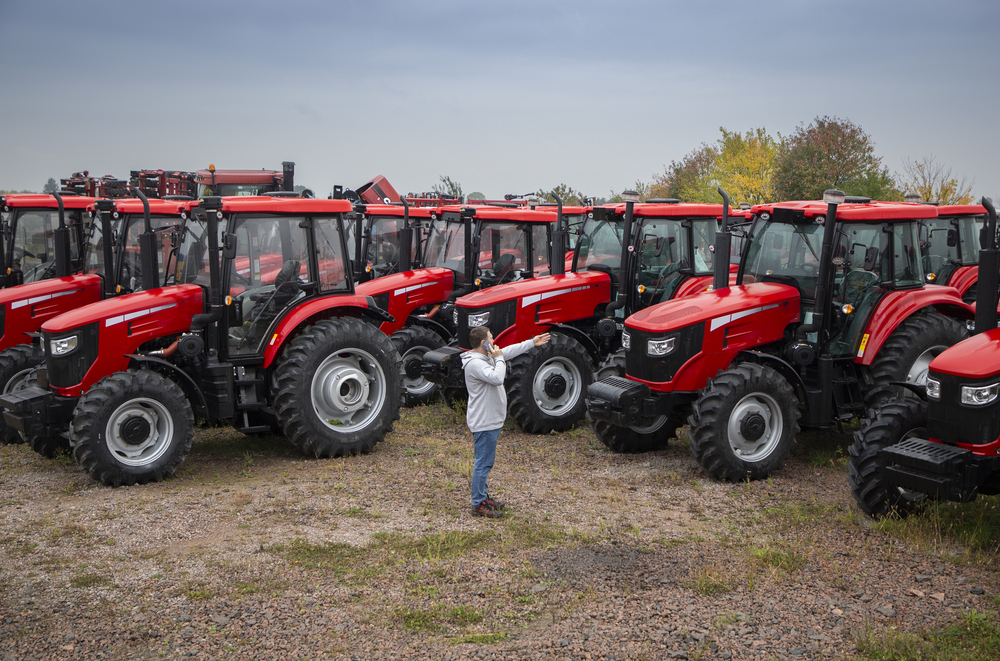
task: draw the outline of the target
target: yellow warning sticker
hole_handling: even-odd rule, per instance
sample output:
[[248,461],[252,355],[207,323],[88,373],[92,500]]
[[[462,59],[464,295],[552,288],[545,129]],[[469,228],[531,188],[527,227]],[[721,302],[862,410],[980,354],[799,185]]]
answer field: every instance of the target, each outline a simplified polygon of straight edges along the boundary
[[864,352],[870,335],[866,333],[862,338],[857,356],[859,358],[863,357]]

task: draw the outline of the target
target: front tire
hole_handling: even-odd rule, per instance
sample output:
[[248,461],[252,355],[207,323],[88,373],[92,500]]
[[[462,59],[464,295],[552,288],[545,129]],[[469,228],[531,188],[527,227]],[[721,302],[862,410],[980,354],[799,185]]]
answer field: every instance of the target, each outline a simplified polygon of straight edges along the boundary
[[912,437],[928,438],[926,428],[928,411],[927,402],[913,397],[891,399],[873,410],[861,422],[860,427],[854,434],[854,442],[849,449],[849,479],[852,494],[861,509],[870,516],[881,517],[893,512],[904,515],[913,510],[921,501],[926,499],[926,495],[901,490],[888,483],[884,475],[885,461],[879,454],[880,450]]
[[795,443],[800,413],[794,390],[784,377],[770,367],[753,363],[744,363],[721,373],[708,383],[692,406],[690,437],[692,453],[705,471],[715,478],[732,482],[763,479],[781,468]]
[[553,332],[550,341],[546,344],[514,358],[511,362],[507,385],[508,409],[517,424],[528,433],[544,434],[554,431],[566,431],[584,417],[586,411],[585,394],[594,377],[590,356],[577,339]]
[[194,417],[191,405],[180,386],[164,376],[149,370],[139,370],[134,372],[120,372],[103,378],[78,400],[70,428],[70,441],[75,459],[93,478],[109,486],[133,485],[159,481],[174,474],[192,445],[194,433]]
[[[879,350],[871,365],[871,374],[876,386],[886,385],[893,381],[925,385],[930,362],[944,350],[968,337],[968,332],[963,325],[934,311],[921,311],[909,317],[899,324]],[[897,395],[905,395],[909,392],[898,386],[893,386]]]
[[274,375],[274,408],[286,437],[304,453],[320,458],[371,452],[376,443],[392,430],[394,421],[399,418],[402,390],[399,368],[400,356],[391,339],[361,320],[350,318],[336,318],[321,321],[305,329],[286,346]]
[[423,355],[444,346],[442,338],[430,329],[418,326],[402,328],[392,335],[392,340],[401,357],[400,373],[406,397],[405,406],[411,407],[432,402],[440,389],[440,385],[427,380],[422,371]]
[[[0,352],[0,390],[4,395],[16,390],[25,384],[28,374],[43,363],[44,355],[40,347],[33,344],[15,345]],[[9,427],[0,415],[0,443],[9,444],[16,444],[23,443],[24,439],[19,432]]]
[[[667,444],[669,439],[676,437],[676,430],[683,425],[683,420],[676,416],[660,416],[648,426],[640,428],[626,428],[592,418],[588,410],[587,417],[588,421],[597,438],[607,447],[615,453],[643,453],[663,449]],[[602,363],[594,379],[598,381],[611,376],[626,376],[624,350],[619,350],[611,355]]]

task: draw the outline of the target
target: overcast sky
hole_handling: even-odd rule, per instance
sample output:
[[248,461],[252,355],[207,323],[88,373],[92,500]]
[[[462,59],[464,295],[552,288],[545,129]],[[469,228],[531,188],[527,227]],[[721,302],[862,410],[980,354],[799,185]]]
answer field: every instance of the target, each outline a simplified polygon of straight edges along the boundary
[[442,174],[492,198],[565,184],[597,197],[646,181],[702,143],[717,140],[720,126],[740,132],[759,127],[785,135],[822,114],[850,119],[870,134],[885,165],[898,172],[904,160],[932,156],[974,182],[977,195],[1000,195],[1000,38],[1000,4],[997,0],[824,2],[803,0],[496,2],[427,0],[412,2],[203,0],[199,2],[65,2],[0,0],[0,189],[41,189],[46,180],[81,170],[127,178],[130,169],[279,168],[282,160],[296,161],[296,181],[326,195],[335,183],[353,188],[380,173],[402,193],[430,190]]

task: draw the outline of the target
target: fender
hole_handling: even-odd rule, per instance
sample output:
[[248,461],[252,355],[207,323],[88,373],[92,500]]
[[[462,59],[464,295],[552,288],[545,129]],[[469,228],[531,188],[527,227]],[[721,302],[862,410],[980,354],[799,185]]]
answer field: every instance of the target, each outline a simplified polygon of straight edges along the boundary
[[533,325],[528,328],[516,325],[508,328],[495,338],[496,345],[503,348],[532,338],[536,335],[548,332],[559,333],[575,339],[580,342],[596,364],[600,362],[601,354],[599,347],[587,333],[575,327],[565,324],[552,324],[550,325]]
[[972,285],[976,284],[978,280],[978,266],[961,266],[956,268],[949,279],[947,286],[956,288],[963,297]]
[[25,334],[38,331],[46,320],[64,313],[102,300],[101,279],[97,274],[84,275],[77,275],[38,281],[0,290],[0,322],[4,326],[0,340],[0,351],[16,345],[28,343],[31,339]]
[[[800,321],[800,295],[794,287],[777,283],[754,283],[710,291],[658,304],[637,313],[626,319],[625,325],[631,336],[631,349],[626,352],[626,369],[629,379],[648,384],[651,390],[661,392],[693,392],[700,389],[721,370],[727,369],[739,353],[782,340],[787,326]],[[650,358],[646,353],[647,339],[676,337],[675,351],[660,358]],[[667,381],[653,381],[649,378],[661,374],[670,375]]]
[[[750,350],[740,351],[737,357],[737,362],[755,362],[769,367],[773,369],[783,376],[792,386],[796,390],[796,394],[800,402],[807,403],[806,386],[799,372],[789,363],[777,356],[767,353]],[[742,357],[747,360],[739,360]]]
[[130,359],[130,367],[135,366],[162,373],[180,386],[185,392],[188,398],[192,402],[196,419],[208,417],[207,403],[203,393],[191,376],[172,363],[161,358],[136,354],[126,354],[125,357]]
[[392,318],[383,322],[380,329],[389,335],[402,328],[416,309],[445,302],[452,293],[454,274],[449,268],[433,267],[383,276],[357,285],[354,292],[358,295],[371,296],[386,295],[388,301],[386,307]]
[[[678,288],[675,294],[674,298],[681,298],[706,291],[712,284],[712,276],[688,277]],[[731,272],[730,279],[730,285],[735,284],[735,274]]]
[[354,294],[343,294],[318,297],[304,304],[295,307],[279,320],[264,351],[262,367],[268,368],[277,356],[284,344],[301,327],[316,320],[334,316],[356,316],[374,320],[380,323],[393,320],[392,316],[380,310],[371,297]]
[[867,323],[863,337],[868,337],[867,342],[862,338],[863,348],[859,350],[854,362],[868,366],[872,364],[881,347],[896,328],[907,318],[921,309],[933,307],[944,315],[958,319],[967,320],[976,318],[974,308],[962,301],[956,289],[952,287],[929,285],[922,289],[893,292],[883,298]]
[[[425,327],[433,331],[439,335],[445,343],[451,342],[454,338],[450,330],[445,326],[434,319],[424,316],[418,315],[410,317],[404,327],[409,325]],[[381,328],[384,332],[385,323]]]

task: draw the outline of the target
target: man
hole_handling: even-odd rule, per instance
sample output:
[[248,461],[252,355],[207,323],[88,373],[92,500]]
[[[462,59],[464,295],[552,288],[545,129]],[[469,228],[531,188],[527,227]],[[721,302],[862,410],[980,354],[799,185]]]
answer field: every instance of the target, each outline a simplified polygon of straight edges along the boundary
[[550,333],[540,334],[529,340],[501,349],[494,347],[492,333],[483,325],[470,330],[470,342],[473,349],[462,355],[466,384],[469,395],[467,414],[467,424],[473,434],[475,462],[471,480],[472,510],[474,515],[495,518],[501,517],[504,504],[488,496],[487,477],[494,463],[498,437],[507,415],[507,401],[504,383],[506,372],[506,361],[549,342]]

